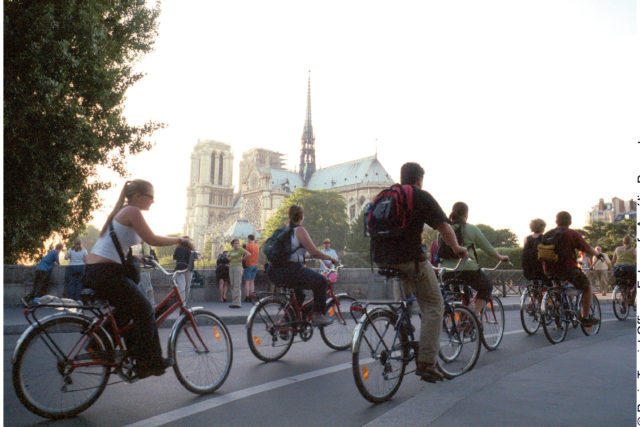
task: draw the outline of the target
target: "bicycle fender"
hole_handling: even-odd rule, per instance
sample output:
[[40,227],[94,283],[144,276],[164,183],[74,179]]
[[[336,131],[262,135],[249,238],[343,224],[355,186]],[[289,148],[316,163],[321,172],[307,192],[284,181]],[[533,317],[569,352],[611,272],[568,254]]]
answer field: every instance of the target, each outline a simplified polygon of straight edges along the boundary
[[393,315],[393,311],[387,308],[381,307],[377,306],[379,307],[367,308],[366,314],[361,317],[357,324],[353,334],[352,343],[351,349],[352,353],[355,352],[356,346],[356,342],[362,328],[368,318],[378,312],[386,312]]
[[528,294],[528,291],[526,290],[524,290],[521,296],[520,301],[520,306],[523,307],[525,299],[525,298]]
[[[339,299],[339,298],[344,296],[345,297],[351,297],[348,293],[344,292],[342,293],[335,294],[335,299]],[[331,302],[333,298],[330,297],[326,299],[326,303],[327,305]]]
[[286,298],[273,295],[266,297],[262,299],[257,303],[252,306],[252,307],[245,323],[245,328],[248,329],[258,308],[264,300],[271,299],[281,303],[286,304],[287,302]]
[[71,318],[76,318],[81,319],[85,321],[89,324],[93,323],[93,319],[85,315],[76,313],[69,313],[55,313],[44,317],[40,319],[38,319],[39,323],[32,324],[22,333],[17,341],[12,357],[12,364],[14,363],[17,356],[17,353],[21,346],[25,338],[33,331],[41,327],[40,325],[53,319],[58,317]]

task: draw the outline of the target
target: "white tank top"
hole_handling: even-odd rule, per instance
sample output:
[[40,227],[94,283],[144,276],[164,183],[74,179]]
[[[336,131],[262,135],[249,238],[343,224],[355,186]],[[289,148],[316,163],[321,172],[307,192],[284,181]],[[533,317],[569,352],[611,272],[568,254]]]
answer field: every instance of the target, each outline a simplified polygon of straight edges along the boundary
[[[122,263],[120,257],[115,247],[108,228],[104,235],[100,236],[90,252],[118,263]],[[112,222],[117,237],[123,252],[123,255],[126,257],[129,247],[139,244],[141,239],[132,227],[126,226],[114,219]]]
[[292,234],[291,241],[292,254],[289,259],[290,262],[304,263],[306,250],[300,243],[299,239],[297,237],[295,230],[297,230],[297,226]]

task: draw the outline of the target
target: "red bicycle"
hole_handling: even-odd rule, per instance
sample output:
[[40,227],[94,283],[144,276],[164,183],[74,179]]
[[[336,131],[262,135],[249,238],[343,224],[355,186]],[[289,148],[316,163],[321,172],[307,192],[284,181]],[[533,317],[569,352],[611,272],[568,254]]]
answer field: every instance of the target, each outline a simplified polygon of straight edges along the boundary
[[[40,416],[53,419],[72,417],[89,408],[99,397],[107,386],[111,374],[115,373],[125,382],[136,382],[133,358],[129,355],[123,334],[132,327],[132,322],[119,329],[114,318],[112,307],[105,301],[96,300],[92,295],[92,291],[83,291],[86,303],[54,297],[43,298],[35,305],[25,305],[25,316],[31,324],[19,339],[13,357],[13,385],[19,399],[26,408]],[[156,306],[157,324],[161,324],[174,311],[179,310],[180,314],[170,331],[167,352],[174,360],[173,368],[180,383],[190,391],[199,394],[212,393],[222,385],[230,372],[233,356],[231,336],[223,322],[214,314],[199,307],[188,308],[182,299],[176,283],[176,275],[185,271],[168,272],[153,259],[144,260],[172,277],[172,291]],[[36,313],[41,307],[53,307],[66,311],[38,319]]]
[[[270,294],[260,299],[253,307],[247,319],[246,325],[249,348],[256,357],[266,362],[274,361],[283,357],[291,347],[297,334],[303,342],[311,339],[314,330],[311,321],[311,314],[312,300],[302,303],[297,300],[294,290],[289,288],[280,293]],[[335,294],[334,289],[334,280],[329,280],[325,313],[335,319],[331,325],[320,327],[320,333],[323,340],[328,346],[336,350],[345,350],[350,347],[355,326],[359,316],[351,308],[352,303],[357,300],[345,293]],[[330,273],[335,273],[344,266],[340,265],[327,272],[327,277],[333,277]]]

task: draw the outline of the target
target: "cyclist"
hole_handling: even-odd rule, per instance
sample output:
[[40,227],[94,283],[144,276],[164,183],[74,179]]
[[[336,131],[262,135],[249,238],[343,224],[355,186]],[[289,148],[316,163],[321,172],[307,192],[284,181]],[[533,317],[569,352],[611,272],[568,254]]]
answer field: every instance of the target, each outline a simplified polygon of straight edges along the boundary
[[401,166],[401,184],[413,186],[413,208],[409,215],[408,221],[403,235],[397,238],[371,239],[371,248],[374,262],[380,267],[386,267],[400,270],[400,280],[406,295],[416,295],[421,314],[420,338],[416,374],[426,381],[433,382],[445,378],[437,365],[436,359],[439,349],[439,339],[444,307],[438,281],[421,245],[422,232],[425,224],[441,232],[444,239],[459,256],[467,256],[467,250],[457,244],[455,236],[447,221],[446,216],[436,200],[427,192],[422,190],[424,170],[419,164],[411,162]]
[[525,240],[522,256],[522,260],[523,274],[525,279],[536,282],[540,282],[546,286],[550,285],[550,282],[544,273],[542,263],[538,258],[537,247],[540,242],[546,226],[546,222],[539,218],[532,220],[529,225],[532,232]]
[[631,236],[627,235],[623,239],[623,245],[616,248],[612,259],[614,275],[617,279],[626,279],[635,282],[636,262],[636,249],[632,245],[633,240]]
[[[321,249],[322,252],[338,260],[338,256],[335,250],[331,248],[331,241],[329,238],[325,238],[323,242],[323,249]],[[327,260],[328,261],[320,261],[320,269],[321,273],[325,273],[337,265],[332,262]]]
[[[599,322],[590,312],[590,307],[592,295],[592,289],[589,281],[587,277],[577,265],[576,250],[580,250],[589,255],[595,256],[600,259],[603,256],[585,242],[583,237],[576,231],[569,228],[572,221],[571,215],[565,211],[561,211],[556,216],[556,230],[562,231],[562,237],[559,241],[558,258],[557,262],[544,261],[543,266],[546,274],[563,281],[569,281],[577,289],[582,291],[582,316],[580,322],[586,326],[593,326]],[[587,317],[584,317],[584,313],[589,313]]]
[[[504,262],[509,261],[509,257],[498,253],[477,226],[467,223],[468,215],[468,205],[463,202],[456,202],[453,206],[449,218],[452,224],[453,229],[459,232],[462,238],[462,245],[468,249],[473,250],[474,257],[471,259],[471,255],[460,264],[459,271],[447,272],[443,273],[443,282],[453,278],[461,281],[470,286],[477,291],[476,303],[473,308],[478,317],[492,293],[493,286],[489,278],[485,272],[481,270],[479,265],[476,251],[476,247],[482,249],[494,258]],[[440,260],[442,266],[448,268],[454,268],[460,259],[452,258],[445,258]]]
[[108,301],[115,309],[114,315],[119,325],[123,325],[133,318],[133,327],[127,337],[127,344],[131,354],[136,361],[136,377],[143,378],[153,375],[162,375],[167,367],[174,363],[171,358],[163,359],[153,308],[145,295],[134,282],[125,276],[125,271],[108,229],[111,222],[123,250],[139,243],[143,240],[153,246],[168,246],[182,243],[182,239],[175,237],[165,237],[155,235],[145,220],[141,211],[149,209],[154,200],[154,190],[152,184],[146,181],[139,179],[125,182],[115,207],[107,219],[96,242],[87,258],[83,285],[96,291],[97,296]]
[[313,293],[313,300],[311,321],[314,326],[325,326],[333,323],[333,318],[324,313],[326,306],[326,295],[328,287],[327,279],[322,275],[304,266],[306,251],[313,257],[317,259],[329,260],[335,264],[339,264],[339,260],[318,250],[312,240],[307,231],[302,225],[304,218],[304,211],[302,207],[297,205],[292,205],[289,209],[289,226],[293,228],[291,243],[292,252],[287,262],[283,263],[273,263],[269,265],[267,272],[269,279],[277,284],[296,289],[296,297],[301,304],[304,299],[303,289],[311,289]]

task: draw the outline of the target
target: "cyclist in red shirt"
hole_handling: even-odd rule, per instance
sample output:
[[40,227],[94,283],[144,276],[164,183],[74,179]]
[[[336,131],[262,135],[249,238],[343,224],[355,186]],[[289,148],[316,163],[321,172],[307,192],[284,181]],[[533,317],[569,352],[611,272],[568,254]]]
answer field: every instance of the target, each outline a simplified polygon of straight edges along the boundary
[[590,307],[592,295],[592,289],[589,281],[587,277],[577,265],[576,249],[582,251],[590,255],[600,258],[603,256],[590,246],[577,231],[569,228],[572,221],[571,215],[567,211],[562,211],[557,214],[556,218],[557,230],[563,230],[563,235],[560,241],[559,259],[555,263],[544,261],[544,270],[546,274],[557,279],[570,282],[577,289],[582,291],[582,313],[589,313],[587,317],[581,317],[581,323],[587,326],[591,326],[599,322],[590,312]]

